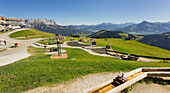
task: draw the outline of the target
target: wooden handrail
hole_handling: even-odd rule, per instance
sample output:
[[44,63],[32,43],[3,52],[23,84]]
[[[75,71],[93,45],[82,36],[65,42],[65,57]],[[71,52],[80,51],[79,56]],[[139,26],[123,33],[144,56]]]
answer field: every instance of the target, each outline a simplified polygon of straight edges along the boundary
[[107,51],[112,52],[119,53],[131,56],[140,57],[151,58],[156,59],[169,60],[170,60],[170,58],[166,58],[158,57],[146,56],[142,55],[130,54],[116,51],[112,50],[110,50],[106,49],[106,54],[107,52]]
[[6,18],[1,18],[1,20],[12,21],[22,21],[20,19],[16,19]]

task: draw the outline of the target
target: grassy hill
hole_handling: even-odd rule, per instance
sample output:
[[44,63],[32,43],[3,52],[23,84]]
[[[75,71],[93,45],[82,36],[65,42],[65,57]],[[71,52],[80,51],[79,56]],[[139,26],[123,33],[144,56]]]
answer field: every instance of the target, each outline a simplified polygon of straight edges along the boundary
[[[103,39],[102,39],[98,38],[100,39],[95,39],[95,40],[97,43],[96,47],[104,47],[108,44],[110,44],[112,49],[116,51],[132,54],[143,55],[147,56],[162,57],[166,57],[164,58],[170,57],[170,51],[168,50],[157,47],[152,46],[145,44],[139,42],[134,40],[127,40],[115,38],[108,38],[107,40]],[[83,37],[81,38],[74,38],[74,40],[86,39],[90,39],[92,38],[87,38]],[[37,43],[46,44],[47,41],[40,41]],[[71,39],[72,38],[67,37],[65,41],[67,41]],[[90,43],[91,45],[91,42],[83,42],[86,43]],[[49,39],[49,43],[51,42]]]
[[[44,49],[40,49],[31,47],[27,50],[33,55],[31,57],[24,59],[21,60],[11,64],[1,67],[0,68],[0,92],[4,93],[5,92],[11,92],[20,93],[29,89],[32,89],[41,86],[50,86],[50,85],[59,83],[67,81],[75,78],[94,73],[107,72],[128,71],[141,67],[170,67],[170,63],[163,63],[143,62],[129,61],[117,59],[118,58],[104,57],[92,55],[83,50],[79,49],[63,48],[67,50],[68,58],[66,59],[50,59],[50,55],[44,55]],[[75,58],[75,60],[71,60],[71,58]]]
[[144,55],[148,56],[163,57],[170,57],[170,51],[156,47],[147,45],[134,40],[125,40],[121,39],[109,38],[111,39],[107,39],[107,41],[104,39],[95,39],[96,42],[97,40],[97,45],[95,46],[101,46],[105,47],[108,44],[110,44],[112,49],[116,51],[127,53],[132,54]]
[[113,38],[111,37],[118,38],[122,38],[122,36],[128,37],[127,36],[129,35],[125,33],[120,31],[110,31],[102,30],[100,31],[99,31],[93,34],[88,36],[88,37],[95,38]]
[[54,34],[40,31],[38,30],[32,29],[28,29],[26,30],[22,30],[11,34],[9,37],[14,38],[19,38],[17,37],[25,38],[26,35],[27,37],[27,39],[32,38],[39,38],[43,36],[45,37],[49,37],[56,36]]
[[[116,51],[132,54],[143,55],[147,56],[162,57],[166,57],[164,58],[170,57],[170,51],[168,50],[157,47],[152,46],[145,44],[139,42],[134,40],[127,40],[115,38],[108,38],[107,40],[103,39],[102,39],[98,38],[100,39],[95,39],[95,40],[97,43],[96,47],[104,47],[108,44],[110,44],[112,49]],[[90,39],[92,38],[87,38],[83,37],[81,38],[74,38],[74,40],[86,39]],[[40,41],[37,43],[46,44],[47,41]],[[67,41],[71,39],[72,38],[67,37],[66,40],[63,41]],[[86,43],[90,43],[91,45],[91,42],[83,42]],[[49,43],[51,42],[49,39]]]
[[88,36],[88,37],[95,38],[118,38],[127,39],[131,36],[134,36],[136,40],[140,39],[144,36],[139,36],[125,33],[120,31],[112,31],[103,30],[99,31]]
[[[92,55],[83,50],[79,49],[71,48],[62,48],[66,50],[67,50],[68,58],[66,59],[50,59],[50,55],[46,55],[44,54],[45,50],[43,49],[31,47],[27,50],[32,56],[29,57],[8,65],[0,67],[0,92],[4,93],[5,92],[9,92],[20,93],[28,90],[31,89],[42,86],[49,86],[70,80],[74,79],[75,78],[94,73],[107,72],[128,71],[141,67],[170,67],[170,64],[168,63],[141,62],[133,61],[122,60],[115,58],[109,57],[105,57]],[[125,40],[119,39],[111,38],[106,40],[104,39],[95,39],[96,42],[97,40],[97,46],[101,46],[105,47],[107,44],[111,44],[112,49],[118,51],[133,54],[145,55],[161,57],[170,57],[170,51],[156,47],[151,46],[144,44],[138,42],[133,40]],[[75,61],[70,59],[75,58]],[[67,40],[71,39],[67,37]]]
[[142,43],[153,46],[159,47],[165,49],[170,50],[170,42],[169,44],[170,40],[170,32],[162,33],[163,34],[148,35],[132,35],[119,31],[110,31],[103,30],[99,31],[93,34],[88,36],[88,37],[95,38],[119,38],[128,39],[129,36],[134,36],[135,38],[135,40],[137,40]]
[[170,32],[166,32],[168,33],[159,34],[151,35],[145,35],[144,38],[143,38],[140,40],[138,41],[152,46],[155,46],[169,50],[170,50]]

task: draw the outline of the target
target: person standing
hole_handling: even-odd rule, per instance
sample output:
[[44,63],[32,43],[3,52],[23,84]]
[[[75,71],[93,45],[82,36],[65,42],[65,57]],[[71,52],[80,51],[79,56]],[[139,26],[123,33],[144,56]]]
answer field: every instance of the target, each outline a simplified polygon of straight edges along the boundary
[[15,48],[18,47],[18,43],[15,43]]
[[48,45],[44,45],[44,49],[46,50],[47,46]]
[[48,43],[47,41],[45,46],[44,44],[44,48],[46,51]]

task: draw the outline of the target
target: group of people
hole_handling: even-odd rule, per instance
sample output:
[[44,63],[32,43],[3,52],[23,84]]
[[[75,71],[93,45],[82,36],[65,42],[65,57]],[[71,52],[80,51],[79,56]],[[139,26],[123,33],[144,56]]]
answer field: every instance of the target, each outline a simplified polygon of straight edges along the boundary
[[106,48],[106,49],[110,49],[111,48],[109,43],[109,46],[107,43]]
[[[15,48],[18,47],[18,43],[14,43],[14,46]],[[3,41],[5,45],[7,45],[7,41],[5,40]],[[0,39],[0,44],[2,42]]]
[[97,43],[95,40],[92,42],[92,46],[95,46]]

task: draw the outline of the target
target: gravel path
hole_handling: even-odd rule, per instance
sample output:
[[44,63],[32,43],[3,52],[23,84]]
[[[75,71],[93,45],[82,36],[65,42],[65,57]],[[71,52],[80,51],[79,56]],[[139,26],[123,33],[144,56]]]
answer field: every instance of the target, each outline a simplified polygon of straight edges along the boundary
[[88,44],[85,44],[73,41],[74,42],[67,42],[68,47],[69,46],[78,47],[90,47],[92,45]]
[[118,75],[119,75],[123,72],[119,72],[113,73],[115,72],[105,72],[105,73],[89,74],[91,75],[83,76],[83,77],[72,80],[65,83],[62,83],[54,85],[50,87],[46,87],[46,86],[33,89],[26,92],[24,93],[81,93],[85,90],[100,84],[107,81],[112,79]]
[[[27,52],[27,46],[30,45],[35,42],[41,40],[39,39],[23,40],[16,40],[12,38],[9,38],[9,35],[12,33],[22,30],[25,30],[23,29],[19,29],[9,32],[7,32],[3,34],[0,34],[0,40],[5,40],[7,41],[7,45],[0,45],[0,48],[7,48],[7,50],[0,53],[0,66],[6,65],[14,62],[27,57],[31,55]],[[19,47],[15,48],[8,48],[14,45],[14,43],[17,43],[15,42],[19,43]]]
[[[30,90],[23,93],[83,93],[83,91],[90,88],[100,84],[104,82],[108,82],[106,81],[111,80],[118,75],[122,75],[120,74],[124,72],[115,72],[117,73],[111,72],[105,72],[106,73],[89,74],[91,75],[84,76],[80,78],[75,79],[67,82],[54,85],[50,86],[51,87],[46,86],[40,87],[33,89]],[[151,84],[141,83],[136,83],[138,84],[134,85],[132,91],[129,92],[132,93],[170,93],[170,85],[160,85],[152,83]]]

